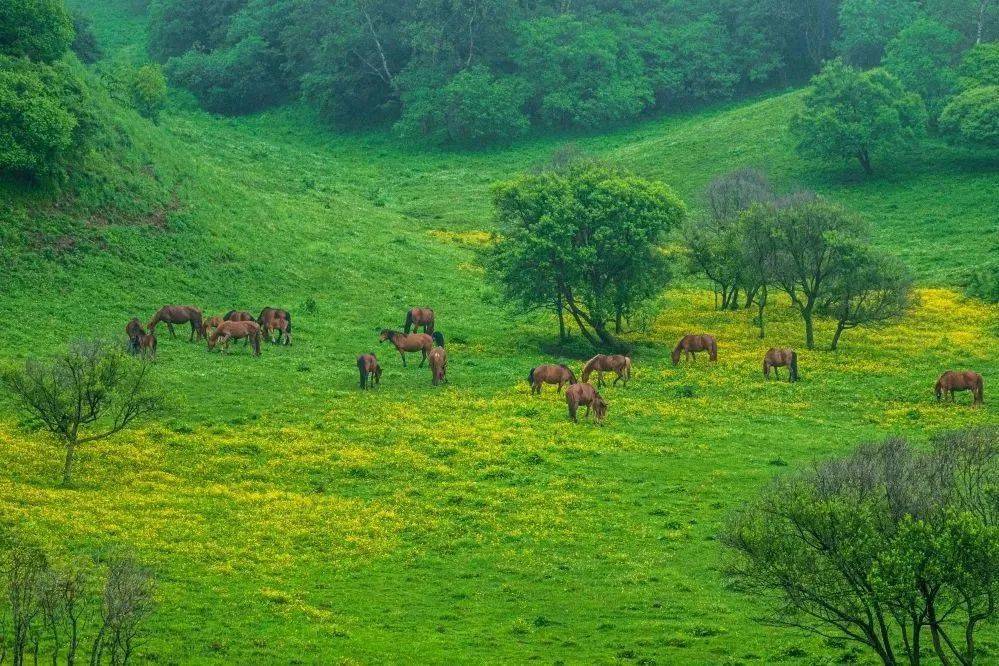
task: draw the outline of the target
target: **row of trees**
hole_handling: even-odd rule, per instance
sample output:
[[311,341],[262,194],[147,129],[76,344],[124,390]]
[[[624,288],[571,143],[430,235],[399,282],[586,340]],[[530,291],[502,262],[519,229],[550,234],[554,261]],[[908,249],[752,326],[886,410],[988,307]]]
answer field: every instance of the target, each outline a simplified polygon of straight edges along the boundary
[[912,278],[900,261],[869,246],[869,228],[860,218],[808,191],[778,198],[765,175],[756,170],[744,169],[712,180],[705,192],[706,214],[685,226],[684,235],[692,266],[714,284],[721,309],[756,308],[760,338],[765,336],[765,312],[771,292],[775,290],[786,295],[803,320],[807,348],[815,346],[814,321],[817,315],[829,316],[837,322],[830,346],[835,350],[844,331],[859,326],[885,322],[904,313],[913,302]]
[[143,624],[154,609],[154,582],[150,572],[128,557],[114,559],[95,567],[77,564],[62,566],[55,564],[40,547],[0,534],[0,659],[1,664],[9,656],[13,665],[38,664],[40,659],[49,659],[53,665],[62,661],[69,665],[85,662],[93,666],[108,663],[114,666],[123,666],[133,660]]
[[[988,1],[976,12],[979,0],[898,0],[890,4],[873,0],[650,0],[574,3],[552,0],[526,3],[514,0],[398,1],[388,0],[152,0],[149,6],[150,53],[166,65],[172,79],[193,91],[207,109],[240,114],[303,95],[330,120],[344,124],[391,120],[403,135],[425,137],[440,143],[475,145],[512,139],[533,126],[595,128],[681,105],[725,97],[762,86],[801,80],[817,71],[823,62],[839,52],[862,66],[904,27],[903,18],[918,11],[958,31],[965,46],[996,34],[997,13]],[[884,11],[887,4],[898,5],[896,15]]]
[[873,173],[875,156],[889,154],[918,140],[929,130],[956,142],[984,148],[999,148],[999,42],[977,44],[961,56],[962,35],[938,22],[922,17],[915,20],[887,44],[882,67],[864,71],[838,59],[830,62],[813,79],[800,110],[792,120],[791,128],[799,153],[807,157],[856,160],[867,174]]
[[722,537],[732,555],[730,573],[739,588],[754,595],[765,622],[863,646],[885,665],[919,665],[931,652],[935,663],[968,665],[989,660],[977,642],[980,627],[996,620],[999,592],[999,429],[993,427],[945,434],[934,439],[930,452],[897,438],[861,447],[849,457],[817,464],[813,469],[776,480],[760,497],[733,515]]
[[[69,163],[113,132],[109,129],[115,120],[107,89],[110,79],[98,80],[79,61],[92,62],[100,57],[100,51],[86,21],[69,13],[63,0],[11,0],[0,3],[0,174],[35,177],[56,175]],[[153,118],[166,102],[166,80],[158,67],[151,66],[117,75],[113,98],[124,105],[130,106]]]

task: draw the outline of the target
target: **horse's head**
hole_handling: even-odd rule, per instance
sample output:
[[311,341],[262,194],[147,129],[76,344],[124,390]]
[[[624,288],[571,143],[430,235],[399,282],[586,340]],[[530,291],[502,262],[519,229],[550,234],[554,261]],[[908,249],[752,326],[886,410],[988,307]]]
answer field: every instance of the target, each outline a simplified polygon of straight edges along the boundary
[[382,329],[379,335],[379,342],[382,343],[387,340],[391,339],[395,331],[388,329]]
[[602,420],[605,418],[608,408],[607,402],[598,394],[593,398],[592,407],[595,415],[598,420]]
[[577,379],[572,370],[568,366],[564,364],[560,364],[560,368],[561,367],[565,370],[568,376],[568,384],[573,385],[577,383]]
[[673,350],[671,354],[671,360],[673,365],[675,366],[679,363],[681,352],[681,346],[677,345]]

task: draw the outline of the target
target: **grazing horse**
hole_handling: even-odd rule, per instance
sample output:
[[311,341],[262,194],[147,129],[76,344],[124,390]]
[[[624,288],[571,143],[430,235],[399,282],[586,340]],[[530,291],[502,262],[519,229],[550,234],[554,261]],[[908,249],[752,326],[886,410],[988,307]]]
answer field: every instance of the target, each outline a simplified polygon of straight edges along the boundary
[[797,354],[792,348],[770,348],[766,353],[763,360],[763,372],[765,379],[769,380],[771,368],[773,370],[776,378],[779,379],[778,367],[789,367],[789,382],[794,382],[798,380]]
[[983,379],[981,375],[972,371],[946,371],[938,379],[935,386],[936,399],[940,401],[945,394],[949,395],[950,401],[954,403],[954,392],[968,390],[972,392],[972,405],[983,404]]
[[576,414],[580,405],[586,406],[585,416],[589,417],[591,406],[598,421],[603,421],[608,407],[606,402],[599,394],[593,386],[585,382],[575,384],[567,388],[565,393],[568,407],[569,418],[574,422],[578,422]]
[[286,310],[276,308],[266,307],[261,311],[257,321],[261,327],[264,338],[269,342],[275,342],[272,338],[272,331],[279,331],[278,342],[283,339],[285,345],[291,345],[292,322],[290,313]]
[[143,328],[139,319],[134,316],[126,325],[125,330],[128,341],[128,348],[129,352],[135,354],[138,350],[138,337],[145,334],[145,330]]
[[191,323],[191,333],[189,341],[193,341],[196,333],[200,340],[204,335],[202,320],[202,310],[193,306],[175,306],[169,305],[161,308],[154,315],[148,325],[149,332],[154,335],[156,325],[160,322],[166,323],[171,337],[175,337],[173,324]]
[[223,316],[223,321],[255,321],[252,315],[247,311],[231,310]]
[[221,343],[221,353],[225,353],[230,339],[245,339],[252,345],[254,356],[259,356],[261,336],[259,325],[254,321],[225,321],[213,331],[208,340],[208,350],[212,351],[217,343]]
[[384,329],[380,332],[379,339],[380,343],[388,340],[393,344],[399,353],[405,368],[407,364],[404,352],[413,352],[420,351],[422,355],[421,361],[419,367],[423,366],[428,354],[434,346],[435,341],[432,336],[424,333],[414,333],[408,334],[388,329]]
[[603,373],[607,371],[614,371],[617,375],[612,385],[620,381],[626,386],[631,377],[631,359],[624,355],[610,355],[598,354],[589,360],[583,367],[581,381],[587,383],[592,372],[597,371],[597,386],[604,386]]
[[223,321],[223,318],[217,315],[214,315],[204,320],[203,325],[203,337],[207,338],[213,330],[219,327]]
[[542,364],[532,369],[529,374],[528,378],[528,382],[531,386],[531,394],[540,394],[544,383],[553,384],[557,384],[557,393],[561,393],[563,386],[567,384],[571,386],[577,383],[576,377],[572,371],[568,366],[560,364]]
[[432,385],[436,386],[447,381],[446,377],[447,363],[447,354],[444,348],[440,346],[436,346],[427,354],[428,363],[432,373]]
[[421,325],[424,327],[424,332],[428,334],[433,334],[435,322],[435,314],[433,309],[429,308],[420,308],[414,307],[407,312],[404,327],[404,332],[408,334],[411,329],[415,333]]
[[672,363],[675,367],[679,362],[681,353],[684,353],[686,358],[692,360],[696,360],[696,352],[708,351],[710,361],[717,361],[717,344],[714,336],[706,334],[699,334],[697,335],[686,335],[681,339],[673,350],[671,356]]
[[141,333],[133,339],[136,352],[141,352],[143,358],[148,358],[155,361],[156,357],[157,340],[154,334],[149,334]]
[[357,356],[357,365],[360,377],[360,386],[361,390],[372,387],[372,385],[380,385],[380,379],[382,372],[381,368],[374,353],[370,353]]

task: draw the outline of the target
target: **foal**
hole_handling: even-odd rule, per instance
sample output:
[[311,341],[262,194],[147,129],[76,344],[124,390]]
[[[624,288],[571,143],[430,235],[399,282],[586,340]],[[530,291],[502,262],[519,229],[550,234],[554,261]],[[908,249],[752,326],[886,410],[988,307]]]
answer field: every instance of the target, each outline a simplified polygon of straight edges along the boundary
[[434,346],[434,337],[425,333],[414,333],[408,334],[388,329],[384,329],[380,332],[379,339],[380,342],[390,341],[400,354],[404,367],[407,366],[405,352],[421,352],[422,356],[419,367],[423,366],[428,354]]
[[447,358],[447,354],[444,347],[436,346],[429,352],[427,357],[432,374],[432,385],[436,386],[441,383],[446,383]]
[[381,368],[374,353],[358,355],[357,362],[360,378],[360,385],[361,391],[374,385],[380,385],[380,379],[382,372]]

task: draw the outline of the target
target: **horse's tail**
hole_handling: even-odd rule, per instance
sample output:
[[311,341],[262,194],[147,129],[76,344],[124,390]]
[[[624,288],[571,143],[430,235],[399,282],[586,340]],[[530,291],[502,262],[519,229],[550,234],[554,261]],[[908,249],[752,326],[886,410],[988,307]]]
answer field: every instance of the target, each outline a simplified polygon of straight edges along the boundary
[[365,388],[366,373],[366,365],[365,360],[363,356],[359,356],[357,359],[357,366],[359,371],[360,379],[360,388],[363,389]]
[[408,311],[405,318],[404,327],[404,333],[408,334],[412,325],[413,325],[413,320],[412,311]]
[[625,363],[624,367],[625,371],[626,377],[630,382],[631,377],[632,363],[630,356],[625,356]]
[[983,393],[984,385],[984,381],[982,376],[978,374],[976,381],[977,402],[984,403],[984,397]]
[[717,344],[716,339],[712,338],[709,345],[709,357],[711,361],[717,361]]
[[935,394],[937,401],[940,401],[943,391],[943,382],[942,378],[937,380],[935,387]]
[[287,332],[289,336],[291,335],[292,331],[292,318],[290,312],[285,312],[287,323]]
[[791,355],[789,367],[790,381],[798,381],[798,376],[797,355],[795,351],[791,351]]
[[261,339],[262,335],[259,329],[252,335],[253,346],[255,354],[259,356],[260,354],[260,349]]
[[529,373],[527,380],[529,384],[529,385],[533,386],[534,384],[534,375],[536,368],[532,368]]

